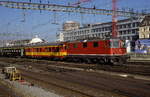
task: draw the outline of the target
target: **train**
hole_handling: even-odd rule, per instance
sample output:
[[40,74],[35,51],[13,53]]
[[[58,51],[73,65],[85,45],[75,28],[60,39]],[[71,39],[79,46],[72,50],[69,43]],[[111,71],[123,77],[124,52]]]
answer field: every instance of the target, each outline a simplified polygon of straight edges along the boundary
[[125,63],[129,57],[127,54],[126,49],[125,43],[123,40],[117,39],[95,39],[93,40],[74,41],[66,42],[57,42],[45,43],[27,44],[29,45],[12,46],[0,47],[0,56],[15,57],[19,57],[36,58],[43,58],[51,60],[56,60],[76,62],[96,63]]

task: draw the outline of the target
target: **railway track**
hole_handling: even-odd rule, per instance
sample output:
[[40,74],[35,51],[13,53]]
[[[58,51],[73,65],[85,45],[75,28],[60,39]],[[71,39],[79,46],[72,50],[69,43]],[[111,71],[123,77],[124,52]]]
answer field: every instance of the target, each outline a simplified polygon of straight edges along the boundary
[[[26,76],[32,79],[37,80],[43,82],[47,84],[50,84],[61,88],[66,89],[70,91],[71,89],[71,91],[82,94],[82,96],[80,97],[109,97],[105,95],[101,96],[95,95],[95,93],[103,93],[104,91],[108,91],[103,94],[107,94],[112,93],[111,95],[117,95],[117,97],[149,97],[149,92],[147,89],[149,88],[150,90],[150,87],[146,84],[148,84],[147,80],[145,83],[147,83],[143,85],[143,81],[136,81],[132,79],[125,79],[113,77],[109,79],[110,76],[103,75],[99,75],[94,73],[90,74],[92,73],[78,72],[74,73],[66,72],[62,74],[58,73],[59,74],[53,74],[53,72],[50,72],[51,74],[52,75],[48,74],[49,75],[42,74],[26,71],[25,75],[23,76],[27,77]],[[65,86],[72,86],[70,90],[70,88]],[[57,84],[53,82],[53,81],[57,82]],[[67,83],[72,83],[70,84],[65,84]],[[49,80],[53,80],[52,82]],[[90,92],[88,91],[90,88]],[[100,91],[103,90],[103,92]],[[113,86],[116,85],[118,86]],[[84,86],[84,90],[83,88]],[[132,83],[133,82],[135,83]],[[60,83],[62,84],[59,84]],[[109,96],[110,97],[110,94]]]
[[100,64],[94,64],[74,63],[63,62],[57,61],[58,62],[54,61],[43,60],[31,59],[25,59],[27,58],[20,59],[22,58],[17,59],[13,58],[9,58],[9,60],[5,58],[0,58],[0,61],[7,61],[9,63],[17,64],[32,65],[33,67],[42,68],[46,68],[50,66],[60,66],[78,68],[85,69],[100,70],[115,72],[124,73],[135,74],[147,76],[150,76],[150,63],[134,62],[130,62],[126,64],[122,65],[123,64],[116,65],[112,66],[114,65],[110,65],[104,64],[106,65]]
[[[42,83],[45,85],[50,86],[48,85],[52,86],[51,85],[60,89],[64,91],[65,90],[66,90],[74,94],[75,92],[77,96],[78,95],[79,97],[97,97],[92,95],[91,95],[82,91],[67,87],[63,86],[64,85],[59,85],[55,83],[49,81],[41,78],[41,75],[40,78],[34,75],[33,77],[31,74],[23,73],[21,74],[23,75],[25,79],[30,80],[32,80],[32,82],[39,83],[37,84]],[[24,71],[22,70],[21,70],[22,72]],[[31,72],[30,71],[30,73],[31,73]],[[34,80],[34,81],[33,82],[33,80]],[[45,86],[45,88],[46,88],[46,87]],[[79,95],[80,95],[81,96],[79,96]]]
[[[38,84],[40,83],[45,85],[42,86],[47,86],[44,88],[48,88],[48,86],[52,85],[59,88],[69,91],[69,90],[75,93],[82,95],[81,97],[105,97],[111,97],[109,96],[115,95],[115,97],[122,97],[120,96],[127,97],[149,97],[150,95],[149,91],[148,91],[150,88],[150,82],[148,81],[138,80],[131,78],[121,78],[119,77],[102,74],[89,72],[84,71],[85,67],[87,69],[94,67],[94,65],[87,64],[90,66],[84,66],[84,64],[76,64],[75,66],[73,65],[74,63],[64,63],[63,65],[63,62],[51,62],[53,63],[46,62],[43,60],[29,60],[27,63],[25,58],[25,60],[21,60],[15,61],[10,60],[8,61],[12,61],[6,64],[10,64],[12,62],[13,64],[21,64],[19,65],[18,65],[23,72],[24,77],[30,80],[33,80],[30,82],[34,82]],[[32,65],[33,67],[33,69],[31,70],[27,70],[27,72],[24,66],[25,65]],[[76,68],[83,69],[82,71],[80,70],[72,70],[68,69],[71,67],[75,67]],[[62,68],[64,67],[63,66],[67,64],[68,68]],[[101,94],[107,94],[107,95],[103,95]],[[62,67],[61,69],[60,66],[62,66]],[[96,94],[99,93],[101,93],[100,94]],[[108,96],[108,95],[109,94],[111,95]],[[60,89],[55,89],[58,90]],[[81,96],[76,96],[79,97]],[[70,88],[71,86],[71,90]],[[88,90],[88,94],[87,92]]]

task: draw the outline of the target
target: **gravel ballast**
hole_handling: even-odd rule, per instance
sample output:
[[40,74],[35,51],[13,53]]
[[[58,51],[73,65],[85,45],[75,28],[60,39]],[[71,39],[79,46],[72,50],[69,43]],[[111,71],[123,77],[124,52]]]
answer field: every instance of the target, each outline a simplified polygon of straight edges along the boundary
[[1,83],[6,85],[7,86],[11,89],[13,90],[11,91],[13,91],[16,96],[17,94],[17,97],[62,97],[64,96],[60,96],[54,93],[52,93],[41,88],[36,86],[32,86],[30,83],[26,82],[13,81],[9,81],[7,78],[6,80],[3,74],[0,74],[0,79]]

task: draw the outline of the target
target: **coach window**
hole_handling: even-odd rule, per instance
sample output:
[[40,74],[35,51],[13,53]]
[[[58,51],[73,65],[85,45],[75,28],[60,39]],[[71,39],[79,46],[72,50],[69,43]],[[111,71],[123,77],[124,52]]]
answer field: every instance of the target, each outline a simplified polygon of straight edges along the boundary
[[59,52],[59,47],[56,47],[55,51],[58,52]]
[[28,52],[32,52],[32,49],[31,48],[27,49],[30,51]]
[[27,47],[26,52],[30,52],[30,48],[29,50]]
[[39,52],[39,48],[35,48],[35,51],[38,52]]
[[39,52],[42,52],[42,48],[39,48]]
[[51,48],[47,48],[47,51],[50,52],[51,52]]
[[78,48],[78,45],[77,44],[73,44],[74,49],[75,48]]
[[87,43],[83,43],[83,48],[87,48]]
[[93,42],[93,47],[95,48],[99,46],[98,42]]
[[38,48],[38,52],[41,52],[41,48]]
[[55,47],[53,47],[51,48],[52,52],[55,52]]

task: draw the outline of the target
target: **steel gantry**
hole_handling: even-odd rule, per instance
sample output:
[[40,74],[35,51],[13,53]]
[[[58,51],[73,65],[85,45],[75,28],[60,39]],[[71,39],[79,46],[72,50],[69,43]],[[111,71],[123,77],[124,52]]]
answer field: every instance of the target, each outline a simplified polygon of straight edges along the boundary
[[[5,1],[0,1],[0,6],[2,6],[10,8],[24,9],[27,10],[43,10],[52,11],[67,12],[79,13],[86,14],[94,14],[109,15],[113,15],[113,10],[102,9],[98,9],[94,7],[95,8],[89,8],[83,7],[77,6],[79,7],[71,6],[60,5],[54,4],[45,4],[37,3],[21,2]],[[146,15],[148,14],[140,13],[125,11],[116,11],[116,15],[118,16],[129,17],[139,17],[145,15]]]

